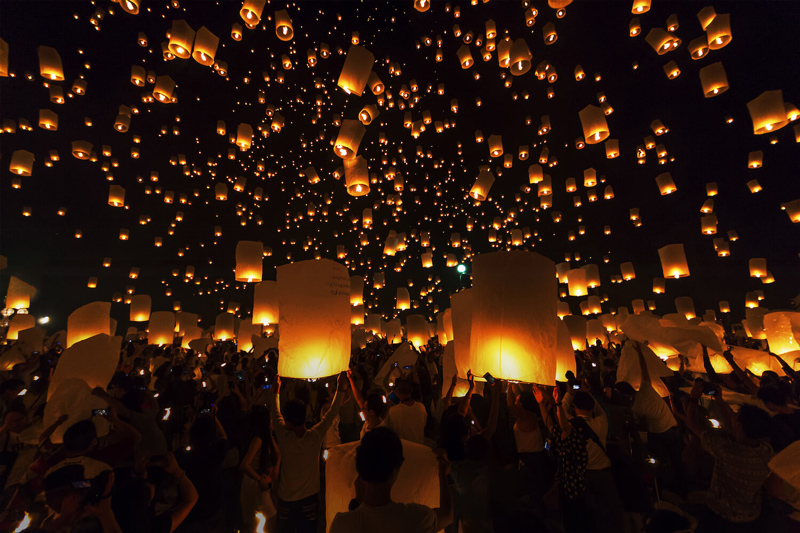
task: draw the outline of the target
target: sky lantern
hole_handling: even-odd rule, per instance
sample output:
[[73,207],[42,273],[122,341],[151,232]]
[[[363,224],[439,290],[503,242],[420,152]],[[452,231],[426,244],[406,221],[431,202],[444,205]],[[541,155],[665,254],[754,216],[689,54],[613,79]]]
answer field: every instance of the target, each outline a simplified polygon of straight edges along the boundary
[[608,139],[605,143],[605,148],[606,156],[609,160],[615,158],[619,156],[619,143],[618,139]]
[[158,76],[156,80],[152,94],[155,99],[163,103],[170,103],[173,96],[174,89],[176,84],[170,76]]
[[751,258],[749,261],[749,267],[750,277],[754,277],[759,278],[767,276],[767,263],[765,258]]
[[261,282],[262,278],[263,260],[263,243],[260,241],[243,241],[237,243],[235,255],[236,257],[235,280],[243,282]]
[[355,159],[359,145],[367,129],[358,120],[346,119],[343,120],[334,146],[334,150],[339,157],[345,160]]
[[647,42],[660,56],[665,54],[674,48],[674,35],[661,28],[652,28],[645,38]]
[[50,110],[44,109],[39,109],[39,119],[38,124],[40,128],[50,131],[57,131],[58,127],[58,115],[54,112]]
[[356,326],[363,325],[365,320],[364,315],[364,304],[359,304],[351,306],[351,317],[350,324]]
[[630,280],[635,279],[635,272],[634,267],[632,262],[623,262],[620,266],[621,275],[626,282]]
[[44,78],[53,81],[61,81],[65,80],[63,71],[62,62],[59,53],[54,48],[46,46],[39,46],[37,50],[39,58],[40,75]]
[[567,279],[569,290],[569,296],[584,296],[588,295],[586,270],[582,268],[577,268],[567,271]]
[[234,23],[232,24],[231,33],[231,38],[236,41],[241,41],[242,37],[242,26],[238,23]]
[[414,0],[414,9],[415,9],[420,12],[425,12],[429,10],[431,5],[431,0]]
[[710,50],[716,50],[720,49],[728,45],[732,39],[730,24],[730,14],[717,14],[708,24],[705,28]]
[[677,190],[671,175],[668,171],[664,173],[660,174],[656,177],[656,183],[662,196],[670,194]]
[[280,333],[279,346],[280,354],[278,372],[280,376],[302,379],[314,379],[334,375],[347,369],[350,356],[350,284],[346,266],[327,259],[295,262],[277,267],[278,300],[280,304]]
[[605,140],[609,135],[609,130],[604,113],[600,108],[592,105],[588,105],[579,112],[580,120],[583,128],[584,136],[587,144],[596,144]]
[[362,196],[370,193],[369,176],[367,161],[361,155],[353,159],[344,159],[345,171],[345,183],[348,193],[352,196]]
[[477,256],[473,259],[472,320],[468,368],[478,377],[489,371],[495,378],[553,385],[556,368],[555,351],[557,331],[556,324],[557,287],[554,279],[555,271],[554,263],[541,255],[530,252],[495,252]]
[[236,141],[236,145],[243,151],[248,150],[251,146],[253,135],[253,129],[251,125],[244,123],[240,123],[237,128]]
[[697,17],[703,30],[706,31],[707,27],[713,20],[716,16],[715,9],[711,6],[706,6],[697,13]]
[[171,311],[159,311],[151,313],[148,325],[148,333],[147,337],[149,345],[170,345],[174,342],[175,320],[175,313]]
[[34,153],[24,150],[15,150],[12,154],[9,166],[9,171],[17,175],[24,176],[31,176],[34,157]]
[[111,328],[112,322],[116,325],[116,321],[112,321],[110,314],[111,306],[111,302],[92,302],[77,309],[69,315],[67,323],[67,334],[66,349],[76,343],[99,334],[104,334],[113,336],[115,332]]
[[420,314],[415,314],[406,316],[406,329],[408,341],[418,349],[423,346],[426,345],[430,338],[427,320],[425,316]]
[[753,151],[748,154],[748,168],[761,168],[763,163],[763,151],[759,150],[760,151]]
[[747,105],[753,124],[753,128],[754,134],[759,135],[775,131],[785,126],[788,122],[784,103],[782,90],[773,90],[764,92],[756,98],[748,102]]
[[260,324],[264,326],[277,324],[279,320],[279,308],[277,286],[277,282],[273,281],[263,281],[255,285],[254,289],[253,310],[253,323]]
[[170,30],[168,47],[170,52],[175,56],[181,59],[186,59],[190,57],[195,36],[195,32],[184,19],[177,19],[172,21],[172,25]]
[[[6,334],[6,340],[18,340],[20,332],[31,328],[36,327],[36,320],[34,316],[29,314],[17,314],[11,317]],[[3,370],[10,370],[12,369],[7,367]]]
[[746,184],[751,193],[754,194],[759,192],[763,190],[758,180],[754,179],[749,181]]
[[780,205],[786,212],[790,219],[794,223],[800,223],[800,198]]
[[529,183],[532,184],[536,184],[543,180],[543,171],[542,167],[538,164],[531,164],[528,169]]
[[523,75],[529,71],[531,67],[531,61],[532,55],[528,46],[524,38],[518,38],[513,43],[509,51],[509,68],[512,75],[517,76]]
[[487,166],[482,166],[479,174],[469,193],[475,200],[481,201],[485,201],[488,195],[490,189],[495,180],[494,176]]
[[707,235],[716,234],[717,230],[717,218],[715,214],[709,214],[701,217],[701,232]]
[[362,108],[362,109],[359,113],[359,119],[365,126],[370,124],[379,114],[377,107],[371,104],[368,104]]
[[90,158],[92,151],[93,145],[87,141],[72,141],[71,146],[72,155],[77,159],[86,160]]
[[141,66],[137,65],[133,65],[131,69],[131,73],[130,80],[132,84],[138,87],[145,87],[146,73],[145,69]]
[[699,74],[703,91],[706,98],[713,97],[723,93],[729,88],[726,72],[721,62],[715,62],[700,69]]
[[363,277],[359,276],[350,276],[350,301],[351,305],[360,305],[364,304],[364,299],[363,295],[364,291],[364,281]]
[[119,185],[113,184],[109,186],[108,205],[115,207],[124,207],[125,189]]
[[13,309],[26,309],[30,307],[30,300],[37,292],[36,288],[20,279],[15,276],[10,277],[5,300],[5,307]]
[[464,43],[457,51],[457,56],[462,69],[467,69],[473,66],[474,62],[469,47]]
[[194,46],[192,54],[193,59],[202,65],[207,66],[213,66],[216,53],[218,48],[219,38],[204,26],[197,31],[194,40]]
[[556,42],[558,38],[554,24],[551,22],[547,22],[543,27],[543,38],[545,45],[550,45]]
[[408,289],[402,287],[398,287],[396,293],[396,310],[405,310],[410,309],[410,295]]
[[365,48],[357,45],[352,45],[349,49],[337,83],[339,87],[341,87],[349,94],[354,94],[361,96],[370,76],[374,62],[374,55]]
[[266,0],[244,0],[242,8],[240,10],[240,16],[249,28],[254,27],[260,22],[262,11],[266,3]]
[[236,337],[236,317],[229,308],[228,312],[219,313],[215,319],[213,335],[215,340],[225,341]]
[[499,157],[503,155],[503,150],[502,137],[499,135],[490,135],[487,142],[489,150],[490,156],[493,158]]
[[708,54],[709,48],[706,34],[696,38],[691,41],[688,46],[688,49],[693,60],[698,60],[704,57]]
[[675,305],[677,313],[684,316],[687,320],[691,320],[697,316],[695,310],[694,304],[692,298],[687,296],[682,297],[675,298]]
[[130,322],[144,322],[150,320],[151,308],[151,298],[149,295],[139,294],[131,296],[130,307]]
[[650,10],[651,4],[651,0],[634,0],[631,10],[631,13],[636,14],[640,14],[645,13]]
[[661,262],[663,274],[665,278],[675,278],[688,277],[690,274],[688,264],[686,260],[683,244],[671,244],[658,249],[658,251]]
[[275,29],[277,37],[282,41],[288,41],[292,39],[294,34],[293,29],[292,21],[287,11],[285,10],[279,10],[275,12]]

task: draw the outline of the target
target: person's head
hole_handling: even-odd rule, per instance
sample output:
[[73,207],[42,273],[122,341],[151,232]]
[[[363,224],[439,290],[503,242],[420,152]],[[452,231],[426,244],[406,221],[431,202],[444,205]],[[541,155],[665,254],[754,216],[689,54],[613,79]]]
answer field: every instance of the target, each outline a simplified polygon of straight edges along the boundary
[[769,438],[770,430],[772,421],[768,413],[762,409],[749,404],[743,404],[740,408],[735,418],[733,431],[738,440],[746,440],[757,441]]
[[636,391],[629,383],[622,381],[615,384],[614,387],[617,391],[626,397],[631,399],[635,397]]
[[294,427],[301,427],[305,425],[306,413],[306,404],[299,400],[295,399],[286,403],[282,408],[282,414],[288,424]]
[[587,416],[591,415],[594,409],[595,401],[591,394],[585,391],[579,390],[574,394],[573,404],[576,414],[583,416]]
[[64,448],[68,455],[75,456],[84,455],[93,449],[97,443],[97,431],[94,422],[90,419],[86,419],[77,422],[64,431],[63,440]]
[[0,384],[0,397],[7,403],[16,398],[25,386],[25,384],[21,379],[12,378]]
[[88,458],[82,458],[77,462],[54,467],[45,475],[43,487],[47,505],[59,513],[69,510],[77,517],[83,514],[83,510],[86,505],[96,505],[105,497],[110,495],[114,480],[113,472],[107,464]]
[[355,463],[357,472],[361,480],[369,484],[387,484],[391,486],[396,479],[400,468],[404,461],[402,444],[400,439],[391,429],[384,427],[378,427],[364,435],[356,451]]
[[529,391],[522,391],[517,398],[515,403],[524,410],[534,414],[538,414],[539,412],[538,404],[533,393]]
[[411,398],[413,390],[413,384],[411,380],[407,379],[397,379],[395,383],[394,391],[401,400],[406,400]]
[[383,419],[387,410],[387,406],[385,398],[381,393],[375,392],[370,392],[367,396],[366,400],[367,412],[379,419]]
[[200,414],[195,420],[190,429],[190,441],[192,448],[197,448],[206,446],[216,442],[216,422],[210,414]]
[[134,412],[140,413],[143,411],[143,407],[147,402],[147,396],[145,392],[139,388],[135,388],[125,393],[120,400],[127,409]]
[[150,506],[155,494],[155,486],[143,479],[133,478],[115,488],[111,503],[115,517],[119,523],[128,526],[126,530],[148,531],[149,527],[148,521],[150,513]]
[[787,398],[784,392],[776,386],[762,386],[758,389],[757,396],[770,411],[775,411],[784,407],[787,405]]

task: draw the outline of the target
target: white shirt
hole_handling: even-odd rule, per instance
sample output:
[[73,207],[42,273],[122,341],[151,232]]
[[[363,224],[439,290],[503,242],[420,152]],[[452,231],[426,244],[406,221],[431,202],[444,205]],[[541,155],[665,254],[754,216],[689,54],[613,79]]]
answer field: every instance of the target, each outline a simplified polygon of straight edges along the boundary
[[281,453],[281,470],[278,486],[278,496],[281,500],[289,502],[300,500],[318,493],[320,489],[320,472],[319,461],[322,443],[326,433],[338,414],[343,395],[337,392],[329,410],[323,417],[321,421],[298,438],[294,431],[286,427],[285,422],[280,412],[280,400],[277,395],[272,405],[272,415],[277,443]]
[[385,426],[393,431],[402,439],[411,441],[420,444],[424,444],[424,429],[427,419],[427,413],[423,404],[415,401],[412,405],[408,405],[402,402],[390,408],[386,418],[381,425]]
[[677,423],[672,412],[666,403],[653,388],[650,383],[642,383],[639,390],[636,395],[632,408],[633,413],[637,418],[645,420],[647,425],[648,431],[652,433],[663,433],[673,427],[677,427]]
[[355,511],[339,513],[335,516],[330,526],[329,533],[371,533],[375,532],[386,533],[433,533],[439,530],[435,512],[429,507],[414,503],[400,503],[392,502],[384,506],[374,507],[362,504]]

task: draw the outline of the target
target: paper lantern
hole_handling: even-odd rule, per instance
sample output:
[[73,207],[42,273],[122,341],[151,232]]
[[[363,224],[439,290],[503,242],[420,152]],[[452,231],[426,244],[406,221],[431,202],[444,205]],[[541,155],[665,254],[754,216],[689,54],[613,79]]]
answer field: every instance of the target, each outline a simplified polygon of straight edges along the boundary
[[659,256],[661,261],[663,274],[665,278],[675,278],[688,277],[690,274],[685,255],[683,244],[671,244],[658,249]]
[[168,103],[172,100],[175,83],[170,76],[158,76],[156,80],[152,95],[157,101],[164,103]]
[[358,304],[351,306],[351,317],[350,321],[351,325],[364,325],[364,304]]
[[641,25],[638,17],[634,17],[629,24],[629,35],[632,37],[638,36],[641,32]]
[[588,293],[587,287],[586,272],[583,268],[579,268],[575,269],[572,269],[567,272],[567,278],[570,296],[586,296]]
[[709,214],[701,217],[701,232],[707,235],[716,234],[717,230],[717,217],[713,214]]
[[673,79],[677,78],[680,74],[680,70],[675,61],[671,61],[665,65],[664,65],[663,69],[668,78],[669,79]]
[[515,76],[519,76],[528,72],[531,67],[531,61],[532,55],[528,46],[524,38],[518,38],[513,43],[509,51],[509,59],[511,74]]
[[292,39],[294,34],[293,29],[292,21],[287,11],[285,10],[279,10],[275,12],[275,29],[277,37],[282,41],[288,41]]
[[757,179],[756,181],[755,179],[747,182],[746,184],[751,193],[755,194],[763,190],[760,184]]
[[545,45],[550,45],[556,42],[558,36],[556,32],[554,24],[551,22],[547,22],[543,27],[543,37]]
[[423,346],[425,346],[430,338],[427,320],[424,315],[416,314],[406,316],[406,328],[408,341],[418,349]]
[[754,277],[758,278],[763,277],[767,275],[767,268],[766,259],[762,258],[751,258],[749,261],[749,265],[750,277]]
[[753,151],[748,154],[748,168],[761,168],[763,163],[763,151]]
[[534,164],[529,167],[528,171],[529,181],[530,184],[536,184],[543,180],[543,172],[542,167],[538,164]]
[[699,72],[700,79],[703,91],[706,98],[713,97],[723,93],[729,88],[726,72],[721,62],[717,62],[702,68]]
[[410,297],[409,293],[407,289],[403,287],[398,287],[396,293],[396,308],[399,310],[406,310],[410,308]]
[[718,193],[718,186],[716,182],[711,182],[706,184],[706,192],[707,196],[711,197],[712,196],[716,196]]
[[26,309],[30,307],[30,301],[37,291],[35,287],[21,280],[15,276],[10,277],[5,300],[5,307],[15,309]]
[[334,375],[348,368],[350,356],[350,285],[347,267],[327,259],[319,259],[287,264],[277,267],[278,300],[280,304],[280,328],[278,372],[280,376],[301,379],[314,379]]
[[770,352],[780,355],[791,354],[796,358],[800,353],[793,354],[791,353],[800,350],[800,313],[785,311],[771,312],[764,315],[763,320],[764,331],[769,345]]
[[123,207],[125,198],[125,190],[122,186],[116,185],[109,185],[108,205],[116,207]]
[[361,96],[369,78],[374,61],[374,55],[363,47],[356,45],[352,45],[349,49],[337,83],[339,87],[342,87],[348,94],[352,93]]
[[709,50],[707,36],[703,35],[693,40],[688,44],[688,49],[690,53],[693,60],[698,60],[707,55]]
[[160,311],[156,312],[152,312],[149,319],[147,340],[149,345],[172,345],[174,339],[175,323],[175,313],[171,311]]
[[472,57],[468,46],[465,44],[460,47],[457,51],[457,56],[462,69],[467,69],[474,65],[474,60]]
[[651,4],[651,0],[634,0],[631,11],[634,14],[641,14],[646,12],[650,10]]
[[477,256],[473,261],[473,298],[469,364],[474,374],[479,375],[489,372],[497,378],[546,384],[552,384],[555,374],[556,314],[557,292],[554,262],[533,252],[495,252]]
[[59,53],[54,48],[46,46],[39,46],[37,50],[39,59],[40,75],[45,78],[52,81],[64,81],[64,77],[62,63]]
[[693,301],[691,297],[686,296],[684,297],[679,297],[675,299],[675,305],[677,313],[684,316],[688,321],[696,317],[696,314]]
[[782,90],[774,90],[764,92],[756,98],[748,102],[747,105],[753,124],[753,132],[758,135],[775,131],[783,127],[788,124]]
[[[36,320],[34,316],[29,314],[15,314],[10,320],[6,334],[6,339],[11,340],[18,340],[20,332],[27,330],[36,326]],[[9,370],[11,369],[5,368],[3,370]]]
[[359,276],[350,276],[350,301],[351,305],[364,305],[363,291],[364,293],[364,281],[363,277]]
[[216,53],[218,48],[219,38],[204,26],[197,31],[194,40],[194,46],[192,54],[193,59],[202,65],[207,66],[213,66]]
[[242,8],[240,10],[240,15],[248,27],[255,27],[260,21],[261,14],[267,0],[244,0]]
[[705,27],[710,50],[717,50],[729,44],[732,38],[730,26],[730,14],[717,14]]
[[425,12],[429,10],[431,5],[431,1],[429,0],[414,0],[414,5],[413,3],[415,10],[416,10],[420,12]]
[[150,320],[151,310],[151,297],[148,295],[132,295],[130,302],[130,321],[135,322],[144,322]]
[[674,35],[661,28],[652,28],[645,38],[647,42],[659,55],[663,55],[674,48],[676,43]]
[[50,110],[44,109],[39,109],[39,117],[38,124],[40,128],[50,131],[57,131],[58,127],[58,115],[54,112]]
[[609,135],[609,130],[604,113],[599,107],[588,105],[579,112],[580,119],[587,144],[596,144],[605,140]]
[[348,193],[352,196],[362,196],[370,193],[369,176],[367,162],[362,156],[358,156],[354,159],[344,159],[345,171],[345,183]]
[[373,105],[365,105],[359,113],[359,119],[362,124],[367,125],[373,122],[379,114],[377,107]]
[[433,264],[432,253],[422,253],[421,256],[422,266],[425,268],[432,268]]
[[262,269],[263,245],[261,241],[238,241],[235,253],[236,257],[235,280],[243,282],[260,282],[262,279]]
[[195,38],[195,32],[184,19],[177,19],[172,21],[172,25],[169,34],[169,38],[168,49],[174,56],[183,59],[188,59],[191,55],[192,45]]
[[85,305],[75,310],[69,315],[67,325],[67,334],[66,349],[77,343],[100,334],[113,335],[115,331],[111,331],[111,327],[112,321],[110,316],[111,302],[94,302]]
[[334,146],[334,150],[339,157],[345,160],[355,159],[359,145],[367,129],[357,120],[346,119],[343,120]]
[[24,150],[15,150],[12,154],[9,167],[9,171],[20,176],[31,176],[34,157],[34,153]]
[[488,195],[490,189],[495,180],[494,176],[491,172],[488,167],[482,167],[479,174],[469,193],[475,200],[481,201],[485,201]]
[[277,324],[279,320],[279,308],[277,286],[276,281],[263,281],[254,286],[253,315],[253,323],[264,325],[264,326]]
[[72,141],[71,146],[71,151],[73,156],[78,159],[85,160],[89,159],[91,155],[93,146],[92,143],[85,141]]
[[661,195],[667,195],[672,193],[677,190],[671,175],[668,171],[664,173],[660,174],[656,178],[656,183],[660,191]]
[[216,317],[214,327],[214,339],[224,341],[235,338],[236,320],[235,315],[230,312],[224,312],[218,314]]
[[780,205],[784,209],[789,217],[792,223],[796,223],[800,222],[800,198]]
[[569,316],[564,316],[562,320],[567,328],[571,342],[573,350],[582,350],[586,349],[586,338],[587,328],[586,326],[587,320],[581,316],[573,315],[567,315]]

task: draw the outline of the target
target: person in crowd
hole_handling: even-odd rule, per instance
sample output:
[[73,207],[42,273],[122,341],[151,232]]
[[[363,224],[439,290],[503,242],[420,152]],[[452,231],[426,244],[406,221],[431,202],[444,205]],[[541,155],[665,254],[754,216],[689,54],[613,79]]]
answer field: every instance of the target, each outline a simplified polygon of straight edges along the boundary
[[552,483],[552,469],[549,457],[545,448],[545,437],[542,430],[546,425],[545,421],[549,416],[543,393],[538,387],[534,386],[532,391],[522,391],[519,385],[515,383],[510,383],[507,392],[507,405],[511,414],[515,419],[513,430],[520,470],[524,477],[527,486],[534,501],[539,502],[545,491]]
[[369,393],[365,399],[353,379],[353,374],[352,370],[348,370],[348,377],[353,395],[354,400],[358,407],[364,422],[361,428],[360,438],[363,438],[364,434],[380,426],[387,412],[387,402],[386,398],[383,394],[373,391]]
[[282,472],[278,485],[278,513],[276,527],[277,532],[315,533],[317,529],[318,517],[318,500],[320,489],[319,462],[323,439],[338,413],[343,397],[343,391],[346,378],[345,373],[340,373],[337,380],[337,389],[330,408],[320,422],[307,430],[305,423],[307,407],[300,400],[291,400],[282,410],[280,401],[281,381],[279,376],[276,380],[276,393],[271,415],[275,425],[275,436],[282,459]]
[[791,407],[788,403],[788,393],[777,384],[764,386],[762,382],[762,386],[758,389],[757,396],[772,415],[773,427],[771,431],[770,443],[776,453],[781,451],[793,442],[800,439],[800,410]]
[[19,395],[25,387],[25,382],[20,379],[12,378],[0,383],[0,420],[4,420],[6,413],[14,402],[20,401]]
[[413,383],[409,378],[400,378],[395,381],[394,391],[399,399],[399,403],[392,405],[389,409],[383,424],[397,434],[400,438],[421,444],[424,442],[424,431],[427,419],[427,412],[422,403],[417,401],[412,397]]
[[277,513],[273,497],[272,486],[277,483],[281,457],[278,446],[272,434],[272,426],[269,413],[266,407],[255,406],[251,415],[251,426],[254,430],[254,434],[250,441],[247,451],[239,467],[243,475],[241,486],[241,504],[245,528],[254,529],[256,521],[256,513],[261,513],[270,523],[269,530],[274,530],[274,520]]
[[356,451],[356,469],[358,476],[355,483],[358,506],[355,510],[337,514],[330,525],[330,533],[369,533],[379,531],[389,533],[405,533],[409,532],[432,533],[439,531],[449,525],[452,520],[453,509],[447,477],[451,468],[444,452],[437,454],[439,465],[440,506],[434,509],[418,504],[405,504],[392,501],[391,492],[404,460],[402,440],[387,427],[378,427],[365,435]]

